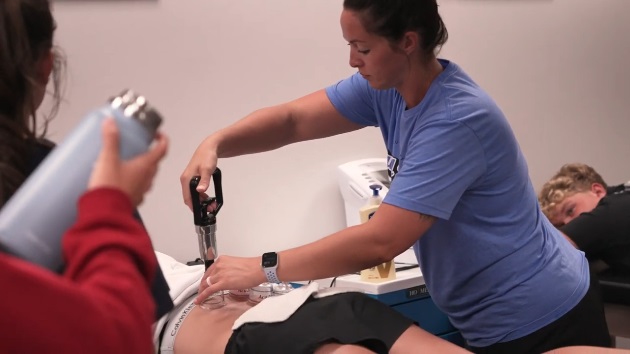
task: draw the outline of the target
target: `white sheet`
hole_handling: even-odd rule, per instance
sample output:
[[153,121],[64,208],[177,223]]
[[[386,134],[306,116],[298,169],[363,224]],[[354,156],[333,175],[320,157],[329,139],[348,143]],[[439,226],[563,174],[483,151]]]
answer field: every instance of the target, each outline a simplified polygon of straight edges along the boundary
[[[196,293],[198,288],[199,282],[204,273],[204,265],[189,266],[180,262],[169,256],[160,252],[155,251],[160,266],[170,289],[170,295],[173,300],[175,306],[177,306]],[[159,335],[161,330],[164,325],[169,314],[167,314],[154,323],[154,345],[157,353],[159,343]]]
[[355,289],[349,288],[333,288],[319,289],[319,284],[314,282],[283,295],[279,296],[274,296],[266,298],[257,305],[244,313],[236,320],[232,328],[234,330],[247,323],[254,322],[263,322],[270,323],[281,322],[287,319],[312,295],[316,298],[320,298],[336,294],[356,291]]

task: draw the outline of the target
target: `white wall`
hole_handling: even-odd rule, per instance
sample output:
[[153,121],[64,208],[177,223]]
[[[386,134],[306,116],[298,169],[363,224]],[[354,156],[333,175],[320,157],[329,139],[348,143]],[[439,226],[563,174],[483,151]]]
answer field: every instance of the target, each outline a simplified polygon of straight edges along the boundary
[[[56,2],[55,13],[59,25],[57,40],[68,56],[67,101],[51,127],[52,139],[58,141],[81,119],[82,115],[121,89],[130,87],[145,95],[165,116],[164,130],[171,138],[170,154],[162,165],[153,190],[140,209],[157,249],[184,261],[197,257],[196,238],[190,211],[183,205],[178,177],[196,147],[206,135],[233,122],[260,106],[277,104],[328,85],[354,72],[348,65],[348,51],[338,24],[342,1],[322,0],[164,0],[139,2],[105,1]],[[508,116],[529,162],[530,174],[537,189],[563,162],[582,161],[595,166],[611,183],[630,179],[627,158],[630,148],[628,112],[630,108],[630,42],[624,34],[630,33],[630,0],[440,0],[440,8],[451,37],[441,54],[459,64],[493,96]],[[218,217],[219,252],[237,255],[253,255],[303,244],[343,228],[344,214],[335,174],[336,165],[359,158],[383,156],[385,151],[377,129],[366,129],[346,136],[299,144],[265,154],[221,160],[225,205]]]

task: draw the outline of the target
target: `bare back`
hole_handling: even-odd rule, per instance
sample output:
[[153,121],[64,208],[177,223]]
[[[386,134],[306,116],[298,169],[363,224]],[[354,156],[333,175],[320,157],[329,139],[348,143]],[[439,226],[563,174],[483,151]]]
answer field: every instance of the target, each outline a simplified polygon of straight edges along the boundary
[[254,305],[247,301],[239,301],[235,300],[227,294],[225,300],[226,305],[220,308],[212,310],[206,310],[196,306],[189,313],[178,332],[174,346],[174,352],[178,354],[197,354],[201,353],[216,354],[220,354],[224,353],[226,345],[232,333],[232,327],[236,319]]

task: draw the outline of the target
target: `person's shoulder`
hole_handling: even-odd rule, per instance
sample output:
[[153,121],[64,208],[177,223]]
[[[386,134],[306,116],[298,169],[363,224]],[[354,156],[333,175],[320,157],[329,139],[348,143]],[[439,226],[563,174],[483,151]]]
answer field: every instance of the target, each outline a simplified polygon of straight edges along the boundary
[[594,210],[595,211],[602,209],[618,210],[622,212],[622,213],[626,213],[626,211],[630,211],[630,189],[626,189],[628,188],[623,185],[619,185],[621,186],[609,187],[607,195],[602,198],[599,202],[597,206]]
[[327,95],[331,98],[337,99],[341,97],[363,97],[368,100],[372,100],[376,102],[387,102],[391,100],[392,96],[397,95],[397,91],[394,88],[381,90],[373,88],[365,78],[358,72],[357,72],[325,88]]
[[56,146],[56,144],[50,140],[49,140],[45,138],[39,138],[41,139],[37,139],[36,144],[42,148],[42,149],[46,149],[51,150]]
[[53,150],[56,145],[55,143],[47,139],[43,138],[39,138],[39,139],[32,140],[30,144],[32,149],[33,149],[33,154],[37,159],[37,157],[42,155],[45,157],[49,152]]
[[358,72],[355,73],[340,80],[334,84],[333,84],[328,87],[341,87],[345,89],[359,90],[363,90],[370,87],[368,81]]
[[620,201],[627,202],[630,204],[630,184],[626,183],[627,184],[621,184],[612,186],[608,186],[606,190],[606,196],[603,197],[598,205],[604,205],[612,203],[616,203]]
[[438,84],[440,88],[439,94],[445,96],[454,103],[458,103],[457,106],[460,109],[471,109],[476,111],[478,107],[482,106],[496,108],[494,101],[484,89],[479,85],[459,66],[455,63],[450,61],[442,60],[440,62],[443,66],[443,71],[438,78]]
[[44,138],[42,138],[35,140],[33,144],[34,150],[34,156],[35,160],[40,160],[44,158],[55,148],[56,144],[53,142],[49,140]]
[[55,143],[47,139],[42,138],[33,141],[31,145],[31,152],[29,164],[29,169],[28,174],[32,173],[37,167],[48,155],[54,148],[56,146]]
[[581,227],[587,224],[595,223],[601,225],[606,225],[610,223],[616,224],[622,220],[626,220],[630,212],[630,191],[615,188],[618,186],[608,187],[608,194],[599,200],[596,206],[589,212],[587,212],[579,216],[567,225],[575,224]]
[[620,195],[624,194],[626,195],[630,195],[630,182],[626,183],[612,186],[608,186],[606,190],[607,196],[616,195]]
[[443,59],[438,59],[443,68],[443,70],[437,78],[438,82],[449,88],[457,89],[466,88],[480,89],[479,85],[466,73],[464,69],[457,64],[455,62]]

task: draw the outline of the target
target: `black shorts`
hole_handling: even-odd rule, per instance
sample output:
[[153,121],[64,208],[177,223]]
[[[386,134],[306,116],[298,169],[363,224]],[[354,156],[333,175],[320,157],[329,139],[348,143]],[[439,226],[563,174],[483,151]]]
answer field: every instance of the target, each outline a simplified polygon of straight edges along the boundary
[[312,353],[322,345],[329,343],[352,344],[359,345],[378,353],[387,353],[399,336],[412,325],[413,321],[405,317],[381,302],[361,293],[342,293],[318,299],[311,297],[294,313],[286,321],[275,323],[248,323],[234,331],[225,349],[225,353],[254,353],[258,354],[273,353]]
[[597,277],[591,271],[591,279],[589,289],[580,302],[571,310],[557,320],[533,333],[517,339],[481,348],[475,347],[467,348],[477,354],[488,354],[509,353],[513,354],[524,353],[540,353],[561,347],[582,345],[587,346],[610,347],[611,341],[606,321]]

